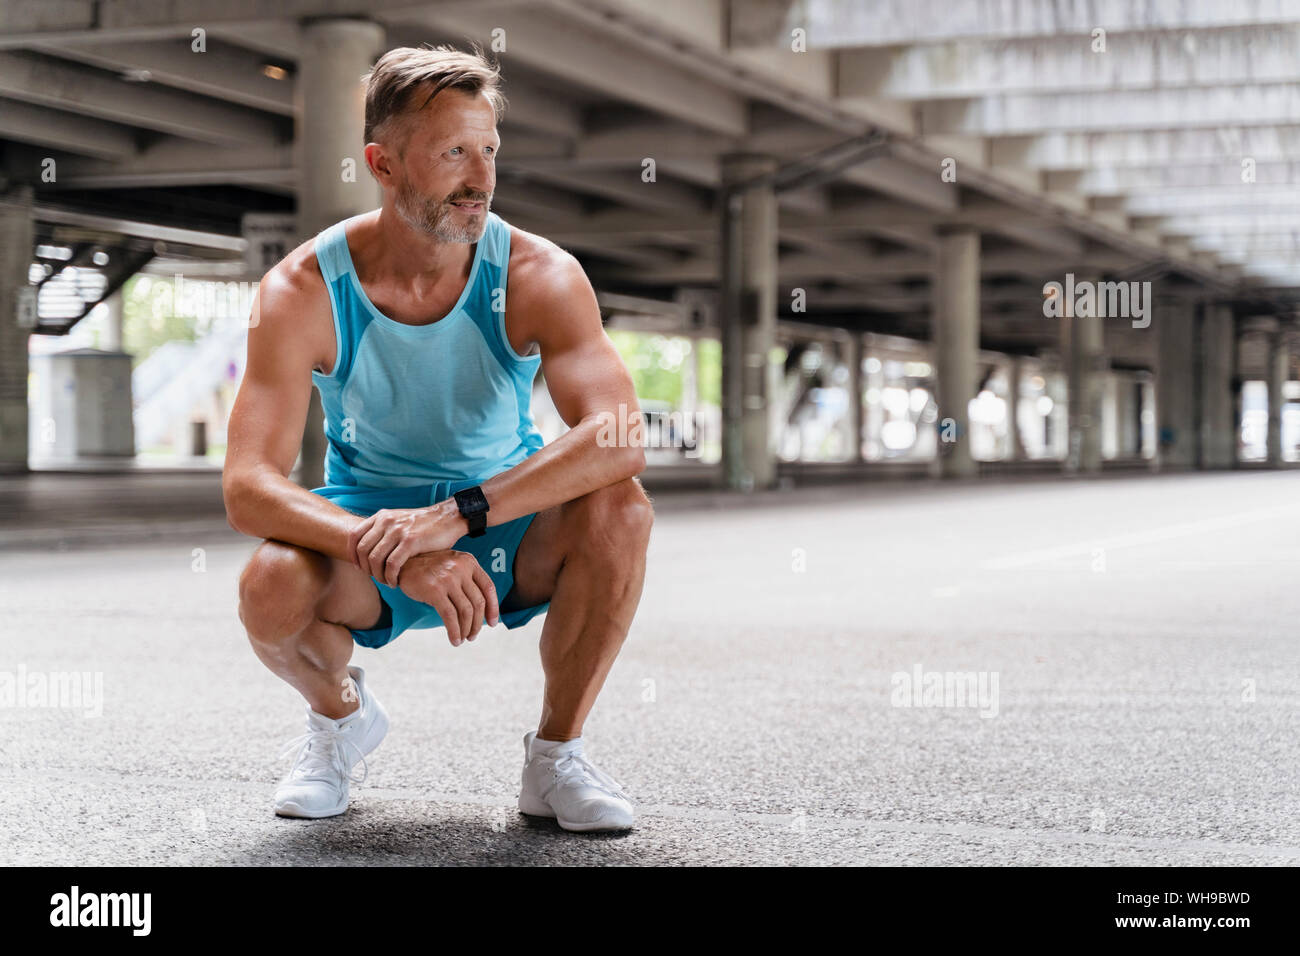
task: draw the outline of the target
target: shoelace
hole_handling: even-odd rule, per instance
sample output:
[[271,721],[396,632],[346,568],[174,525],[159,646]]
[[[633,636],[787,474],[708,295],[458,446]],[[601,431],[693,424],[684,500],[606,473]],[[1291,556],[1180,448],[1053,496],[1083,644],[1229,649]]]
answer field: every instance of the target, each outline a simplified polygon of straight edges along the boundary
[[589,780],[616,797],[626,800],[631,800],[622,785],[608,774],[595,767],[582,751],[574,751],[557,758],[554,765],[557,777],[575,772],[585,781]]
[[[324,776],[328,771],[344,777],[354,784],[362,784],[369,772],[363,753],[342,731],[330,729],[311,730],[289,742],[279,756],[281,760],[297,748],[293,766],[289,773],[289,778],[332,781],[333,776]],[[362,768],[361,778],[352,777],[351,768],[346,762],[341,744],[351,747],[356,753]],[[314,749],[317,744],[321,745],[319,749]]]

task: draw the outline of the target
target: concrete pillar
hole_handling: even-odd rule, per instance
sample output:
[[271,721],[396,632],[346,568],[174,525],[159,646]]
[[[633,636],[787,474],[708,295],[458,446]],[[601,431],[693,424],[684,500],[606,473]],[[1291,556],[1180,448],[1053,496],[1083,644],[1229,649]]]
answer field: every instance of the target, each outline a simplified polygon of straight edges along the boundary
[[695,444],[691,457],[696,457],[698,453],[699,431],[697,425],[697,416],[699,401],[699,364],[700,338],[690,336],[690,350],[682,366],[682,395],[681,406],[683,447],[689,442]]
[[1156,301],[1154,321],[1157,351],[1156,386],[1157,447],[1156,461],[1160,470],[1193,468],[1197,458],[1196,450],[1197,438],[1195,420],[1197,402],[1194,378],[1196,357],[1195,344],[1196,304],[1185,300]]
[[[300,173],[298,228],[303,239],[340,220],[381,205],[381,190],[366,169],[364,157],[364,88],[359,78],[368,70],[385,42],[385,30],[380,24],[360,19],[323,19],[306,21],[302,27],[302,50],[295,93],[299,133],[295,144]],[[344,160],[354,160],[354,175],[345,175]]]
[[[1065,465],[1068,458],[1068,375],[1066,371],[1069,354],[1068,348],[1052,349],[1041,350],[1039,357],[1039,368],[1045,384],[1044,393],[1051,402],[1050,411],[1044,416],[1040,440],[1043,445],[1043,456],[1061,461]],[[1063,347],[1067,340],[1062,338],[1058,344]],[[1062,331],[1066,328],[1062,322]]]
[[1101,455],[1103,460],[1111,460],[1120,456],[1120,435],[1121,425],[1119,416],[1123,410],[1123,403],[1120,393],[1125,381],[1125,376],[1113,373],[1102,374],[1102,392],[1101,415],[1102,419],[1101,438]]
[[1236,336],[1234,316],[1230,306],[1207,302],[1202,319],[1200,341],[1200,468],[1205,469],[1231,469],[1236,463],[1237,423],[1234,400],[1234,378],[1236,374]]
[[[99,403],[101,407],[101,419],[107,429],[111,423],[117,423],[117,427],[104,437],[106,444],[115,449],[112,454],[134,455],[133,403],[132,382],[129,359],[122,359],[126,372],[114,380],[118,387],[101,388]],[[106,351],[125,354],[123,346],[124,324],[124,291],[120,288],[102,302],[107,310],[101,340],[101,348]],[[113,439],[109,435],[119,435],[120,439]]]
[[[304,240],[335,222],[378,207],[382,201],[381,189],[367,171],[364,158],[364,88],[359,78],[370,69],[386,38],[382,25],[362,19],[315,19],[304,22],[301,29],[302,46],[295,92],[296,137],[295,152],[299,173],[298,224],[299,238]],[[323,415],[318,394],[313,390],[301,451],[298,481],[306,488],[322,485],[326,444]]]
[[1125,418],[1126,424],[1127,442],[1124,446],[1131,457],[1144,458],[1147,453],[1147,441],[1145,436],[1148,429],[1146,418],[1152,417],[1148,414],[1147,394],[1149,390],[1149,372],[1139,372],[1131,377],[1127,385],[1128,406]]
[[28,342],[30,330],[17,324],[19,299],[29,287],[28,276],[33,250],[32,190],[24,185],[0,197],[0,472],[25,472],[28,468]]
[[865,383],[867,393],[874,400],[867,404],[865,413],[867,457],[872,460],[882,458],[884,451],[882,437],[884,418],[884,409],[881,396],[884,388],[884,379],[883,362],[877,357],[871,354],[871,347],[865,347],[866,358]]
[[1113,376],[1114,386],[1115,457],[1119,459],[1130,459],[1140,457],[1142,441],[1141,436],[1141,420],[1142,386],[1136,375],[1132,372],[1117,373]]
[[1267,449],[1267,463],[1273,467],[1283,463],[1282,433],[1281,420],[1285,401],[1282,388],[1288,376],[1289,363],[1288,340],[1285,329],[1280,327],[1270,334],[1267,362],[1268,414]]
[[1147,372],[1139,375],[1138,392],[1138,405],[1140,428],[1139,455],[1150,462],[1152,471],[1158,470],[1159,465],[1158,442],[1158,419],[1156,411],[1156,388],[1153,374]]
[[848,387],[849,395],[846,427],[850,441],[847,460],[855,463],[863,461],[862,451],[864,442],[863,429],[864,416],[863,411],[864,378],[862,365],[864,358],[861,336],[853,333],[844,344],[844,354],[849,373]]
[[[768,358],[775,342],[777,281],[777,200],[771,184],[762,183],[723,195],[728,196],[721,209],[721,305],[724,439],[723,444],[723,468],[727,487],[744,491],[773,487],[776,481],[776,458],[772,451],[769,412],[772,384]],[[775,170],[778,164],[772,158],[747,154],[727,154],[721,164],[724,189]]]
[[107,351],[119,352],[124,351],[124,322],[123,289],[119,289],[104,300],[103,304],[107,311],[106,319],[104,325],[104,334],[101,347]]
[[969,402],[974,398],[978,374],[980,266],[980,239],[978,231],[965,227],[952,228],[940,227],[937,231],[937,252],[935,266],[932,322],[939,438],[937,446],[936,473],[941,477],[955,478],[976,476],[977,470],[970,443]]
[[1233,345],[1236,357],[1234,375],[1232,381],[1233,458],[1234,466],[1241,462],[1243,445],[1244,403],[1244,377],[1241,360],[1243,339],[1241,325],[1237,322],[1234,333]]
[[1008,383],[1008,428],[1009,432],[1008,461],[1023,461],[1027,456],[1019,423],[1020,394],[1022,385],[1024,362],[1020,356],[1011,356],[1007,367]]
[[[1104,350],[1103,319],[1096,315],[1082,316],[1063,314],[1061,318],[1061,345],[1064,352],[1068,382],[1068,449],[1065,461],[1066,472],[1092,474],[1101,471],[1103,418],[1102,409],[1105,393],[1104,377],[1108,371],[1108,360]],[[1073,313],[1072,304],[1067,302],[1065,312]]]

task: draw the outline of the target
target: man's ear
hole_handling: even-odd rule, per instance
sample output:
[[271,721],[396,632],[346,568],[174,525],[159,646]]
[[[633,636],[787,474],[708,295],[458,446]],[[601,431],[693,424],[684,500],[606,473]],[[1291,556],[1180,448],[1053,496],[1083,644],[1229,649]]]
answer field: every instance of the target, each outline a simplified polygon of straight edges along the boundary
[[381,186],[388,186],[394,184],[395,164],[392,156],[384,145],[372,142],[367,144],[364,149],[364,155],[368,168]]

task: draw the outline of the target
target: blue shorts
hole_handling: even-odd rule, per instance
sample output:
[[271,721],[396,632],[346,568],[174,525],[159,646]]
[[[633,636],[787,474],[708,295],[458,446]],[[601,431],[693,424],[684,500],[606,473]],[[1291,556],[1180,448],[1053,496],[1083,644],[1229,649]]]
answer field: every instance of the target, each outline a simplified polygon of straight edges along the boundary
[[[423,508],[452,496],[455,492],[478,483],[471,481],[444,482],[405,488],[366,488],[325,485],[312,491],[355,515],[368,516],[382,509]],[[472,553],[494,583],[500,604],[504,605],[514,584],[513,568],[518,546],[536,514],[530,514],[500,525],[488,526],[481,537],[463,536],[452,545],[452,549]],[[368,630],[350,629],[355,643],[377,649],[392,641],[406,630],[442,627],[444,623],[437,610],[372,576],[384,606],[378,625]],[[500,620],[510,629],[519,628],[550,607],[548,602],[534,606],[500,612]]]

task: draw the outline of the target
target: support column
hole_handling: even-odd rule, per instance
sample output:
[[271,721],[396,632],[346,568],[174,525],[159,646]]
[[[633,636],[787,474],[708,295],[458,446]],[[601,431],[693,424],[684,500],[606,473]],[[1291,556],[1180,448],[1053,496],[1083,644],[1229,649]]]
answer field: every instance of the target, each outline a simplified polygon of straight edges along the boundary
[[1007,370],[1008,378],[1008,424],[1009,434],[1008,459],[1012,461],[1021,461],[1028,458],[1019,425],[1019,416],[1020,394],[1023,377],[1023,359],[1019,356],[1011,356]]
[[1200,428],[1200,468],[1205,469],[1228,469],[1236,465],[1236,440],[1237,424],[1234,405],[1233,382],[1236,371],[1236,337],[1234,317],[1230,306],[1206,302],[1200,341]]
[[844,344],[844,353],[849,372],[848,389],[849,395],[847,428],[849,432],[850,442],[848,461],[855,463],[863,461],[863,402],[864,388],[862,339],[859,334],[853,332]]
[[1160,470],[1192,468],[1196,461],[1196,445],[1194,375],[1195,359],[1195,304],[1184,300],[1156,302],[1155,329],[1157,341],[1156,396],[1157,433],[1157,461]]
[[29,286],[28,273],[32,259],[33,245],[32,190],[24,185],[0,197],[0,472],[24,472],[28,470],[28,343],[30,330],[19,326],[17,320],[19,298]]
[[699,361],[700,339],[693,335],[688,338],[690,350],[682,366],[682,398],[681,402],[682,428],[681,432],[684,449],[688,441],[694,444],[689,457],[698,457],[700,435],[698,427]]
[[1108,371],[1108,362],[1104,349],[1102,318],[1096,315],[1073,316],[1072,303],[1067,302],[1061,320],[1062,349],[1066,351],[1066,370],[1068,378],[1068,448],[1064,469],[1071,473],[1095,474],[1101,470],[1103,417],[1102,408],[1105,392],[1104,374]]
[[[359,78],[368,71],[386,39],[382,25],[362,19],[322,19],[305,21],[301,27],[302,47],[295,91],[298,128],[295,143],[296,162],[300,180],[297,229],[302,241],[336,222],[378,207],[382,201],[381,191],[367,170],[364,158],[364,88]],[[321,486],[326,446],[323,414],[318,393],[313,389],[302,445],[298,481],[306,488]]]
[[776,481],[776,458],[772,451],[769,418],[770,387],[769,356],[775,342],[777,279],[777,200],[771,183],[761,183],[730,193],[730,186],[775,171],[777,164],[773,158],[748,154],[729,154],[723,157],[721,165],[725,200],[722,204],[720,283],[723,383],[723,469],[728,488],[747,491],[772,487]]
[[[873,354],[870,344],[863,348],[866,354],[865,367],[865,383],[868,397],[875,400],[868,402],[865,413],[867,457],[870,460],[878,460],[884,456],[882,433],[884,421],[884,410],[881,397],[884,385],[883,361]],[[874,338],[869,335],[867,343],[874,343]]]
[[124,339],[124,314],[123,289],[119,288],[116,292],[106,298],[103,303],[107,312],[101,349],[106,351],[119,352],[124,351],[123,343]]
[[117,353],[119,357],[110,367],[121,370],[117,375],[101,375],[98,393],[101,428],[99,453],[131,457],[135,456],[131,362],[123,349],[124,317],[124,291],[120,288],[102,302],[107,312],[102,328],[101,347],[106,352]]
[[1136,376],[1131,372],[1115,373],[1114,380],[1114,391],[1115,455],[1117,459],[1130,459],[1140,457],[1141,451],[1141,423],[1140,419],[1141,397],[1141,386]]
[[1280,326],[1270,334],[1267,362],[1268,416],[1267,445],[1267,461],[1270,466],[1280,466],[1283,461],[1281,418],[1285,402],[1283,388],[1289,371],[1288,337],[1285,328]]
[[937,253],[935,267],[932,321],[939,437],[935,467],[938,476],[948,478],[974,477],[978,470],[971,449],[968,405],[975,394],[978,372],[980,268],[980,237],[978,231],[965,227],[940,227],[937,231]]
[[1100,376],[1102,389],[1101,414],[1101,456],[1103,461],[1117,458],[1121,455],[1119,414],[1122,410],[1122,403],[1119,393],[1123,384],[1123,376],[1109,371]]
[[1233,345],[1235,358],[1232,386],[1233,460],[1234,468],[1240,463],[1242,457],[1244,412],[1244,376],[1242,366],[1242,324],[1234,321]]
[[1046,456],[1061,461],[1064,468],[1068,467],[1069,451],[1068,376],[1068,337],[1062,337],[1061,342],[1061,351],[1055,352],[1048,350],[1042,353],[1042,374],[1045,380],[1045,394],[1052,400],[1052,408],[1045,417],[1043,438]]
[[1139,420],[1139,456],[1150,461],[1150,471],[1159,471],[1159,461],[1158,420],[1156,408],[1156,388],[1153,374],[1149,371],[1140,374],[1137,389],[1137,404]]

